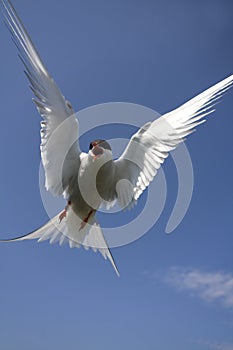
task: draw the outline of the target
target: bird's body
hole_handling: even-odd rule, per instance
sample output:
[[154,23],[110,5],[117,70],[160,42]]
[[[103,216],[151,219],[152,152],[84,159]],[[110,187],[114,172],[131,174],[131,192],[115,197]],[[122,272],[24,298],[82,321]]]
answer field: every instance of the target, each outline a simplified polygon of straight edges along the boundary
[[104,149],[100,147],[102,140],[98,140],[100,145],[97,145],[87,153],[82,152],[79,157],[79,161],[77,163],[78,170],[63,189],[63,193],[67,199],[67,205],[63,215],[62,215],[61,220],[65,217],[65,213],[68,208],[72,209],[76,215],[86,223],[93,216],[100,206],[104,205],[108,206],[116,197],[115,184],[114,186],[115,176],[115,165],[112,156],[112,152],[110,147],[106,141],[104,141],[109,147],[109,149]]
[[[100,157],[95,158],[91,150],[82,159],[79,170],[78,177],[79,190],[85,199],[92,208],[97,210],[103,201],[108,201],[115,198],[115,190],[113,184],[115,172],[115,166],[112,157],[112,153],[110,150],[106,150]],[[70,198],[71,202],[73,200]]]
[[88,153],[81,152],[78,140],[78,123],[75,117],[75,113],[70,102],[66,101],[58,87],[48,72],[33,44],[24,26],[9,0],[1,0],[5,10],[6,19],[10,31],[19,51],[20,57],[25,67],[25,72],[35,97],[33,100],[43,120],[41,124],[41,156],[46,178],[45,185],[47,190],[57,196],[64,195],[67,201],[67,205],[64,210],[39,229],[31,233],[9,241],[23,240],[36,238],[40,241],[50,239],[51,244],[57,240],[61,244],[68,242],[71,247],[78,247],[82,244],[87,250],[90,246],[94,251],[99,250],[104,257],[110,260],[117,274],[119,274],[100,227],[96,220],[95,213],[102,204],[109,208],[117,201],[122,208],[131,208],[137,201],[141,194],[150,183],[156,175],[158,170],[168,156],[170,151],[174,150],[190,134],[194,131],[196,127],[204,122],[204,117],[214,111],[213,106],[223,93],[233,85],[233,74],[174,110],[163,115],[159,118],[144,125],[131,138],[127,147],[119,159],[113,161],[111,146],[104,140],[95,140],[90,143],[90,149]]

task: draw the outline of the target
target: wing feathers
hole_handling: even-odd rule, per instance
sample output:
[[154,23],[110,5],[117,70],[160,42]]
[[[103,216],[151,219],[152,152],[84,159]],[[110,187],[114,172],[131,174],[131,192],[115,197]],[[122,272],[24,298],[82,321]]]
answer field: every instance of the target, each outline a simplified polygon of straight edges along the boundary
[[[18,49],[20,58],[25,68],[25,73],[29,81],[31,90],[35,96],[33,100],[39,112],[46,122],[41,131],[41,156],[43,165],[45,170],[46,180],[46,188],[56,195],[61,195],[65,189],[64,186],[68,181],[67,176],[70,175],[70,171],[64,167],[63,170],[65,181],[60,175],[65,156],[70,152],[66,147],[67,143],[70,139],[75,140],[75,146],[72,151],[73,159],[77,166],[72,169],[78,169],[79,165],[79,161],[80,149],[77,141],[78,135],[78,124],[74,117],[70,118],[74,113],[71,105],[67,103],[64,97],[47,70],[42,61],[33,43],[22,22],[18,16],[13,6],[9,0],[2,0],[5,10],[5,17],[8,28],[11,33],[14,42]],[[64,143],[55,135],[55,131],[65,120],[69,120],[70,126],[69,133],[66,128],[63,136],[66,140],[63,139]],[[58,159],[57,155],[58,149],[62,156]],[[48,142],[53,137],[53,142]],[[66,145],[62,149],[61,145]],[[73,151],[76,147],[76,152]]]
[[[132,200],[136,201],[141,194],[153,179],[161,165],[168,156],[169,152],[175,149],[179,143],[183,142],[187,136],[194,132],[196,127],[205,122],[205,117],[214,112],[214,106],[225,92],[232,87],[233,81],[233,75],[232,75],[203,92],[176,109],[164,115],[152,122],[145,124],[137,133],[133,135],[129,143],[121,157],[115,161],[116,169],[116,184],[119,180],[126,179],[132,184],[134,196]],[[117,188],[117,195],[120,206],[125,202],[122,197],[125,190],[123,192],[119,185]]]

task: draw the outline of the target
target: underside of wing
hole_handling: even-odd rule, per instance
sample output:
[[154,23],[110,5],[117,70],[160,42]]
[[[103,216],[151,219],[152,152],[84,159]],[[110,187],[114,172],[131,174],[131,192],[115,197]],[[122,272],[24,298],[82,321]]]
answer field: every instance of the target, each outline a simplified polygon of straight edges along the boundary
[[161,165],[168,156],[170,151],[174,150],[178,144],[184,141],[188,135],[195,131],[196,127],[206,121],[204,117],[213,112],[213,107],[225,91],[226,92],[233,85],[233,74],[227,78],[203,92],[176,109],[164,115],[152,122],[145,124],[137,133],[133,135],[129,143],[121,157],[115,161],[116,169],[116,190],[119,203],[122,207],[131,206],[135,203],[141,194],[153,179]]
[[[5,10],[6,23],[11,33],[13,39],[18,49],[20,58],[25,68],[25,73],[30,83],[30,87],[36,97],[33,100],[39,112],[43,119],[41,123],[41,155],[46,177],[46,188],[54,194],[61,195],[70,177],[70,169],[62,166],[66,157],[69,159],[69,165],[75,163],[79,162],[79,156],[80,152],[77,140],[78,134],[78,123],[74,115],[73,107],[70,104],[64,97],[56,84],[49,74],[33,44],[31,39],[24,26],[17,14],[13,6],[9,0],[2,0]],[[78,164],[73,168],[77,169]]]

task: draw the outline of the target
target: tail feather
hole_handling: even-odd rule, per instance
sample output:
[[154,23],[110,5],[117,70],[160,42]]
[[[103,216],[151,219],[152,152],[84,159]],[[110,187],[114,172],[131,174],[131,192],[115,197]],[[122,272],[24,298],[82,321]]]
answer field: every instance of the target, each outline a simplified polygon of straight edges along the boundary
[[83,246],[87,251],[90,247],[94,252],[99,251],[105,259],[109,259],[117,275],[120,276],[114,260],[110,250],[102,232],[101,228],[96,219],[94,215],[91,216],[89,221],[81,230],[80,227],[82,220],[75,214],[71,208],[67,212],[67,216],[60,223],[59,217],[60,213],[54,217],[47,223],[38,229],[22,236],[11,239],[0,240],[0,242],[11,242],[27,240],[36,239],[40,242],[46,240],[50,240],[51,244],[59,241],[60,246],[68,242],[70,248],[78,247]]

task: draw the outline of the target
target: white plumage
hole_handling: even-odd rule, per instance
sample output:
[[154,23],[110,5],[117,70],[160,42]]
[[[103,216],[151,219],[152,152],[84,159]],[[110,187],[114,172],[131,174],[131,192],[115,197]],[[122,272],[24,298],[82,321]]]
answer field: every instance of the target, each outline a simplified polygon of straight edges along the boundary
[[38,241],[48,240],[52,243],[57,242],[61,245],[68,241],[70,248],[83,246],[87,249],[91,248],[95,251],[100,251],[104,258],[108,258],[119,276],[119,273],[100,227],[95,218],[95,213],[102,204],[107,204],[108,208],[117,200],[122,208],[133,206],[145,189],[153,179],[161,165],[168,156],[170,151],[175,149],[196,127],[204,122],[206,116],[214,111],[213,107],[223,93],[231,87],[233,82],[233,75],[232,75],[198,95],[178,108],[145,125],[132,136],[127,147],[119,159],[113,161],[111,149],[108,143],[103,140],[96,140],[91,143],[89,154],[81,153],[78,141],[78,123],[71,105],[64,97],[42,62],[24,26],[9,0],[1,0],[4,7],[7,24],[16,45],[32,90],[35,96],[33,100],[43,120],[41,124],[41,157],[45,172],[46,189],[56,195],[64,195],[67,199],[67,206],[64,212],[60,213],[39,229],[27,235],[5,241],[16,241],[32,239],[38,239]]

